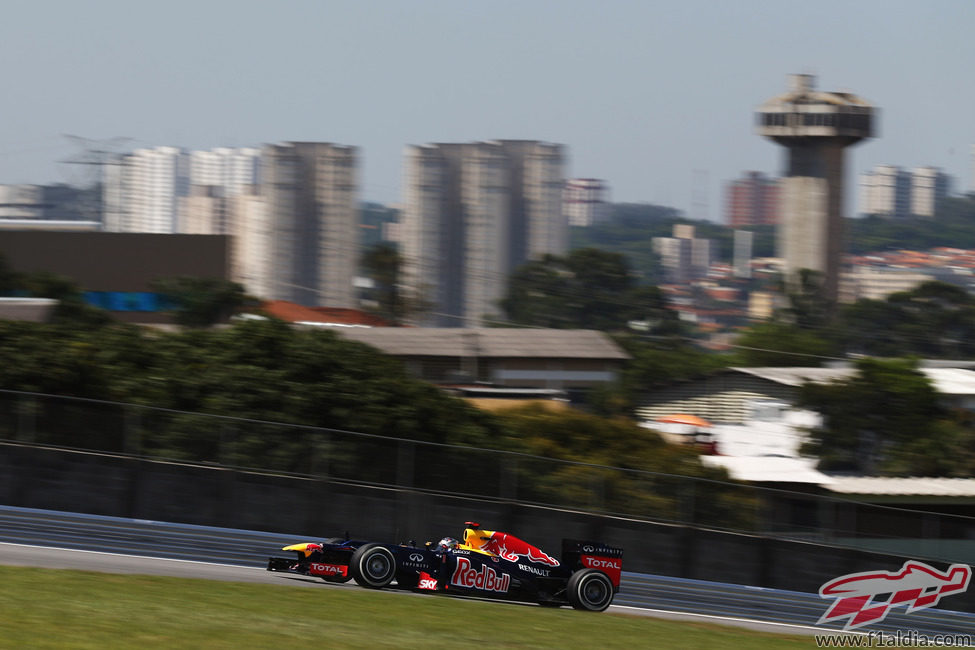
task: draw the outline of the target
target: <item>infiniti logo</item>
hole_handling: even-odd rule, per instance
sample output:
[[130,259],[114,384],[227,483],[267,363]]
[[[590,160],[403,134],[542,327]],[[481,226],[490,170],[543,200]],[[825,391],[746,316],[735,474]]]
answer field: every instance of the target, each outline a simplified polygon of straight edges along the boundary
[[418,553],[414,553],[409,556],[409,560],[416,562],[422,562],[424,559],[423,555]]
[[588,545],[583,547],[583,552],[587,553],[591,553],[595,550],[593,546]]

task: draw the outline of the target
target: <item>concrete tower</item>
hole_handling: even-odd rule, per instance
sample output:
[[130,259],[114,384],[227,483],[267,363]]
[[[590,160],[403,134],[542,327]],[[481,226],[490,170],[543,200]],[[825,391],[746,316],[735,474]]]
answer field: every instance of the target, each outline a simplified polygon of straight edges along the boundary
[[825,295],[834,302],[837,297],[839,267],[843,241],[842,218],[845,148],[873,135],[874,107],[863,99],[847,92],[817,92],[813,75],[790,75],[791,88],[787,93],[768,100],[757,109],[758,133],[785,147],[787,153],[781,188],[781,218],[778,234],[778,254],[784,258],[787,281],[794,286],[800,269],[810,269],[823,274]]

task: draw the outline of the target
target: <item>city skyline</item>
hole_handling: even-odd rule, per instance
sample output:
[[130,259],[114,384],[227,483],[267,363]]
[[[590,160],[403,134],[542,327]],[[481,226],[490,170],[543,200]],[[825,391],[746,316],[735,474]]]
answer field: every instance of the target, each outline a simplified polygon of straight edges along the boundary
[[[84,155],[63,133],[92,138],[96,144],[117,137],[131,138],[122,151],[167,145],[199,150],[287,141],[348,142],[362,153],[362,199],[392,204],[402,200],[402,150],[411,143],[530,139],[564,143],[571,152],[566,177],[606,178],[617,202],[643,201],[676,207],[690,218],[722,219],[722,186],[748,169],[781,175],[781,152],[754,134],[754,112],[760,102],[780,90],[788,73],[815,72],[823,89],[854,89],[881,109],[878,138],[858,149],[846,182],[879,164],[939,167],[958,180],[958,191],[971,190],[975,91],[966,81],[975,46],[968,33],[975,22],[975,5],[968,2],[834,1],[788,6],[770,2],[527,3],[499,2],[477,7],[422,0],[412,3],[291,2],[244,10],[224,2],[135,7],[114,0],[87,6],[64,2],[23,3],[8,8],[0,33],[0,49],[8,63],[6,85],[16,91],[0,128],[0,184],[74,182],[86,169],[57,162]],[[846,215],[857,214],[851,200]]]

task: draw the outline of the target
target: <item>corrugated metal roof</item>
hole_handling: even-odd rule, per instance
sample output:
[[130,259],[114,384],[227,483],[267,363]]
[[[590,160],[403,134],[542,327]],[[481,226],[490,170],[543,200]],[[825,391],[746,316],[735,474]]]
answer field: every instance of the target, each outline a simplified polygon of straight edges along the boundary
[[462,357],[472,356],[502,358],[560,358],[625,360],[631,358],[605,334],[594,330],[575,330],[508,328],[391,328],[375,327],[366,329],[335,329],[343,337],[370,345],[388,354],[403,356]]
[[[827,368],[763,367],[736,367],[729,370],[747,374],[780,384],[797,387],[806,382],[822,383],[848,379],[857,373],[856,368]],[[975,371],[958,368],[918,368],[932,383],[937,392],[944,395],[975,395]]]
[[733,479],[751,482],[801,483],[829,486],[833,479],[815,469],[816,459],[769,456],[701,456],[702,463],[709,466],[725,468]]
[[878,477],[845,477],[833,476],[830,483],[824,486],[834,493],[849,494],[877,495],[975,497],[975,479],[958,478],[910,477],[900,478]]
[[830,382],[850,378],[856,371],[852,368],[791,367],[733,367],[728,370],[739,372],[784,385],[796,387],[808,382]]

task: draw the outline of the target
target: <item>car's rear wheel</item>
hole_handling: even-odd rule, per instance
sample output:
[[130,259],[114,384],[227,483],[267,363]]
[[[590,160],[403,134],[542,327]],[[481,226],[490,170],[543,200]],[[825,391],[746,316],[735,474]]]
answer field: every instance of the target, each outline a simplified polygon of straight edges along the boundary
[[350,564],[350,571],[357,584],[364,587],[378,589],[388,586],[395,579],[396,569],[396,561],[392,551],[378,544],[367,544],[360,547],[353,553]]
[[573,574],[570,578],[567,585],[567,597],[573,608],[590,611],[604,611],[612,602],[614,595],[613,583],[606,574],[595,569],[584,569]]

